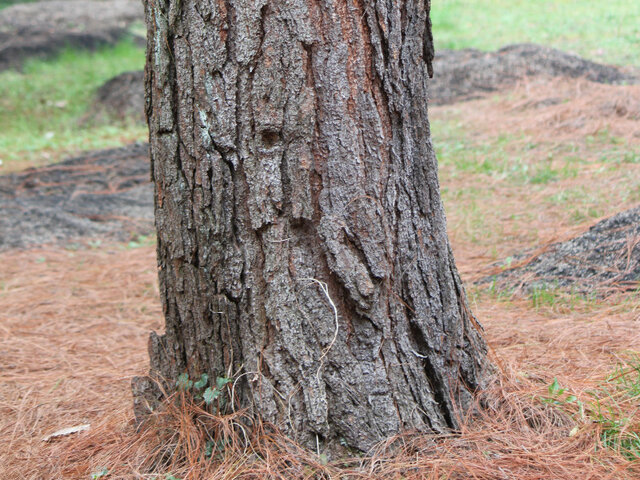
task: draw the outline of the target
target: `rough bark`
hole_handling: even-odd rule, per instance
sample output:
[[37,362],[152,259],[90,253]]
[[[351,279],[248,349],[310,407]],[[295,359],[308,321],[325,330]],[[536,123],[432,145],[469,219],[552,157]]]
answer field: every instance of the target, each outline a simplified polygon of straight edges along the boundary
[[[146,90],[156,208],[160,286],[166,320],[166,334],[150,338],[151,376],[170,381],[182,373],[236,376],[236,405],[248,407],[305,445],[342,443],[361,450],[405,429],[440,432],[458,426],[455,404],[465,408],[486,374],[486,349],[477,323],[470,312],[448,242],[427,115],[427,84],[433,52],[428,1],[294,0],[149,0],[146,5],[148,36]],[[138,383],[138,401],[144,396],[145,385]]]

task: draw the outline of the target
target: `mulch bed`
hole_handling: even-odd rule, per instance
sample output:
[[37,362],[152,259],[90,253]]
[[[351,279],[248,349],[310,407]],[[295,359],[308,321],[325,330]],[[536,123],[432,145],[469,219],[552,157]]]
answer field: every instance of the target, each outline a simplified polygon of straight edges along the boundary
[[599,64],[559,50],[534,44],[517,44],[507,46],[494,52],[484,52],[472,49],[438,51],[434,60],[434,77],[430,85],[430,99],[432,104],[440,105],[478,98],[492,92],[507,88],[526,78],[538,76],[576,78],[584,78],[593,82],[611,84],[631,84],[640,82],[639,72],[627,71],[618,67]]
[[481,283],[493,282],[502,289],[530,292],[536,289],[544,289],[561,287],[579,293],[597,292],[608,293],[615,291],[637,289],[640,278],[640,207],[636,207],[599,222],[582,234],[570,240],[545,247],[536,252],[520,254],[510,259],[508,263],[503,263],[497,268],[505,270],[483,279]]
[[0,177],[0,250],[50,243],[68,243],[78,238],[107,238],[124,241],[153,231],[153,193],[150,181],[148,144],[134,144],[126,147],[93,152],[57,164],[25,171]]

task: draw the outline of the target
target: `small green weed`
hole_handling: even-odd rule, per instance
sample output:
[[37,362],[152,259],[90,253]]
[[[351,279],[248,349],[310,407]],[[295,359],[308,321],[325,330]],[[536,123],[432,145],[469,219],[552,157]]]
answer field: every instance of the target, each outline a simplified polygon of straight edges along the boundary
[[139,235],[125,245],[127,249],[134,249],[151,246],[155,245],[156,241],[156,237],[153,233],[149,235]]
[[533,285],[530,294],[532,305],[536,310],[544,308],[548,308],[554,311],[572,311],[579,307],[583,308],[588,307],[595,307],[597,304],[597,298],[594,292],[586,294],[574,289],[563,288],[556,283],[549,284],[541,284]]
[[209,405],[211,404],[222,395],[225,386],[233,380],[225,377],[216,377],[216,386],[212,388],[211,386],[206,389],[203,394],[203,398],[206,404]]
[[533,308],[538,309],[545,307],[555,307],[561,297],[557,289],[557,285],[555,286],[544,284],[540,285],[535,285],[531,291],[531,299]]
[[587,206],[579,209],[574,209],[570,215],[570,219],[573,223],[577,224],[586,221],[590,221],[598,218],[602,216],[602,212],[598,209],[592,206]]
[[183,373],[178,376],[175,385],[177,390],[181,392],[186,392],[193,395],[194,400],[203,402],[208,406],[213,404],[217,399],[217,407],[218,411],[222,410],[226,404],[226,395],[227,385],[232,382],[232,379],[225,377],[217,377],[215,381],[215,385],[209,385],[209,376],[204,372],[196,382],[190,380],[188,373]]
[[640,164],[640,151],[628,151],[623,154],[622,162],[628,164]]
[[92,480],[96,480],[104,477],[108,475],[109,473],[108,469],[106,468],[102,468],[96,472],[90,475]]
[[102,245],[102,241],[99,239],[95,240],[89,240],[87,243],[89,247],[93,249],[97,249],[101,247]]
[[468,294],[472,302],[473,303],[478,302],[487,297],[507,304],[511,302],[514,294],[513,289],[507,288],[503,288],[499,286],[494,275],[488,287],[473,285],[468,288]]
[[545,184],[557,179],[559,172],[553,169],[550,164],[546,164],[541,167],[530,177],[529,182],[533,184]]

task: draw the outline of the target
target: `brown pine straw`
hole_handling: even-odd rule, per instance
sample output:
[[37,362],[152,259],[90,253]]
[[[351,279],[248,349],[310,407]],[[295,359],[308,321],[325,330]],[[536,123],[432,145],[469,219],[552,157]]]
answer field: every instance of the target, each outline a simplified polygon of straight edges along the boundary
[[[472,297],[471,308],[483,324],[497,368],[494,382],[480,399],[475,418],[466,418],[459,433],[443,436],[405,433],[366,455],[329,462],[241,412],[225,417],[211,415],[183,395],[176,395],[146,428],[137,430],[133,422],[130,378],[148,371],[146,344],[149,330],[162,330],[162,314],[158,296],[154,247],[128,249],[119,244],[70,251],[56,247],[0,253],[0,479],[86,479],[106,467],[109,479],[165,479],[168,473],[179,479],[492,479],[640,479],[640,466],[599,442],[602,425],[578,414],[574,404],[555,407],[543,402],[553,379],[585,403],[619,365],[626,365],[640,349],[640,304],[637,294],[614,292],[608,297],[591,300],[561,296],[556,303],[535,307],[529,298],[498,298],[484,292]],[[586,136],[606,132],[623,138],[629,150],[640,147],[637,112],[638,87],[614,87],[577,80],[550,82],[526,81],[505,96],[432,109],[432,115],[456,115],[479,145],[506,131],[514,136],[505,153],[519,155],[534,167],[549,151],[561,167],[565,155],[581,155],[577,177],[562,179],[535,188],[480,174],[452,175],[446,167],[441,170],[442,184],[462,195],[446,205],[451,237],[459,268],[467,280],[480,275],[491,262],[532,247],[571,238],[596,220],[592,218],[577,223],[571,220],[572,202],[550,208],[545,199],[559,192],[588,187],[595,197],[582,199],[581,208],[597,208],[604,217],[634,205],[626,193],[632,190],[640,172],[640,165],[631,164],[609,171],[608,164],[600,160],[609,146],[586,142]],[[627,397],[620,389],[600,399],[626,420],[626,430],[639,432],[638,398]],[[91,430],[45,443],[41,438],[60,429],[90,422]],[[480,226],[471,225],[468,207],[478,200],[483,219]],[[212,460],[202,460],[209,439],[225,447],[215,451]],[[565,142],[575,144],[575,151],[562,153],[555,148]],[[522,148],[527,142],[540,143],[534,151]],[[471,191],[481,191],[477,199],[468,196]]]
[[[146,338],[149,330],[161,328],[161,313],[157,295],[155,260],[152,246],[130,250],[117,245],[74,251],[52,249],[0,253],[0,363],[2,367],[0,395],[0,479],[85,479],[107,467],[110,478],[164,478],[168,473],[182,479],[313,479],[317,478],[446,479],[609,479],[639,478],[638,465],[599,444],[599,424],[575,417],[575,411],[550,407],[541,401],[554,377],[580,399],[589,400],[587,390],[596,388],[640,343],[638,301],[622,297],[565,307],[532,308],[530,299],[500,301],[480,296],[472,306],[484,326],[499,368],[495,381],[482,398],[474,420],[466,419],[460,432],[447,436],[407,434],[391,440],[367,456],[356,456],[327,464],[313,452],[305,451],[272,427],[254,422],[241,412],[224,417],[209,414],[182,394],[174,397],[148,427],[137,431],[132,421],[130,378],[147,370]],[[42,437],[62,428],[91,422],[91,431],[43,443]],[[632,428],[638,425],[637,405],[616,399]],[[214,452],[213,460],[203,459],[208,438],[225,447]]]
[[150,329],[159,329],[163,323],[158,299],[155,262],[153,248],[127,250],[119,245],[92,250],[71,251],[58,248],[0,253],[0,479],[61,478],[49,457],[51,446],[42,444],[41,438],[59,429],[89,423],[95,426],[108,417],[123,429],[130,411],[129,379],[144,370],[147,357],[145,344]]
[[593,82],[583,79],[533,77],[523,79],[507,94],[492,95],[487,98],[441,107],[433,107],[431,111],[454,111],[459,110],[464,112],[464,121],[474,123],[474,134],[480,135],[488,133],[513,134],[527,133],[535,141],[562,143],[569,142],[592,135],[605,134],[615,136],[636,144],[640,141],[640,85],[610,85]]

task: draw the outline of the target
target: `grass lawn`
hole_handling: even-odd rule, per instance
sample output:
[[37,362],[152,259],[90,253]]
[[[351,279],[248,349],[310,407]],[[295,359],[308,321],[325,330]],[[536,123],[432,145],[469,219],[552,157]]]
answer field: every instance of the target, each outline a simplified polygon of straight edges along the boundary
[[127,39],[114,47],[100,49],[94,52],[67,49],[54,59],[27,61],[22,71],[11,70],[0,73],[0,148],[1,172],[15,171],[30,166],[52,163],[81,150],[101,148],[146,139],[146,126],[104,122],[92,123],[83,121],[97,88],[112,77],[124,71],[142,69],[144,64],[144,50]]
[[586,1],[582,0],[437,0],[432,3],[432,18],[436,48],[458,49],[471,47],[486,50],[494,50],[510,43],[532,42],[551,46],[578,54],[595,61],[614,64],[640,66],[640,2],[635,0]]

